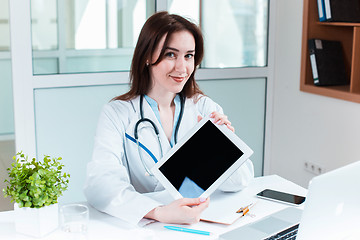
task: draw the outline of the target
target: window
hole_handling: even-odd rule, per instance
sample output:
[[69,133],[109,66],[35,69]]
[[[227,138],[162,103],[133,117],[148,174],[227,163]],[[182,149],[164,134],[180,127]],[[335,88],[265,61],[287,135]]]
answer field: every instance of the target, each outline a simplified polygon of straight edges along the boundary
[[9,51],[10,49],[9,20],[9,14],[8,9],[9,7],[8,0],[0,0],[0,45],[0,52],[5,51]]
[[[118,71],[129,71],[131,60],[136,41],[142,26],[148,17],[155,12],[155,0],[148,1],[144,0],[124,1],[110,0],[66,0],[62,1],[52,0],[31,0],[32,31],[33,67],[34,74],[82,73],[91,72]],[[262,67],[267,65],[267,58],[268,0],[167,0],[169,12],[176,13],[191,19],[196,23],[200,24],[204,34],[205,42],[205,55],[201,67],[208,68]]]
[[85,72],[120,71],[129,70],[133,50],[136,44],[137,38],[142,26],[148,17],[154,13],[154,1],[139,0],[133,1],[101,0],[66,0],[62,1],[50,0],[31,0],[32,31],[33,67],[34,74],[80,73]]
[[267,60],[268,24],[268,0],[225,0],[221,1],[213,0],[199,0],[195,1],[187,0],[168,0],[169,8],[169,12],[180,14],[191,18],[200,23],[205,39],[205,55],[202,64],[202,68],[222,68],[245,67],[262,67],[267,65]]
[[1,75],[0,80],[0,145],[2,142],[2,140],[6,140],[13,139],[14,129],[14,121],[13,102],[12,85],[11,76],[12,78],[11,67],[10,42],[9,21],[9,0],[0,0],[0,71]]
[[[14,123],[13,94],[12,81],[10,45],[9,16],[9,0],[0,0],[0,154],[0,160],[1,168],[0,166],[1,176],[0,189],[7,187],[3,179],[9,180],[5,170],[10,167],[13,162],[12,158],[15,154]],[[0,211],[10,210],[13,209],[14,204],[9,201],[11,200],[0,197]]]

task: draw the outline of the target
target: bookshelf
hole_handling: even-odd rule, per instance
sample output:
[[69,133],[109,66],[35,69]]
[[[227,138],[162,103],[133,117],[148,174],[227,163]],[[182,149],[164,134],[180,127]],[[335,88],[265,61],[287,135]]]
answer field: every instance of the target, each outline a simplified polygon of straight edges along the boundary
[[[303,19],[303,25],[301,59],[300,90],[306,92],[340,99],[360,103],[360,23],[321,22],[319,21],[318,16],[317,0],[304,0]],[[342,86],[316,86],[313,84],[313,80],[308,47],[308,39],[312,38],[317,38],[325,40],[335,40],[341,42],[344,50],[345,65],[347,77],[350,79],[350,84]]]

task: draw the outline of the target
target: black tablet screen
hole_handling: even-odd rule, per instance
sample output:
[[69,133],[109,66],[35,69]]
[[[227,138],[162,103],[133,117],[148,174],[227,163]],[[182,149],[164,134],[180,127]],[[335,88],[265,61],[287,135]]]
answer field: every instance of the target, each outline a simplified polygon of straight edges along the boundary
[[230,167],[243,155],[243,152],[225,135],[212,123],[208,120],[200,129],[169,158],[159,169],[163,174],[180,193],[184,197],[198,197],[205,191]]

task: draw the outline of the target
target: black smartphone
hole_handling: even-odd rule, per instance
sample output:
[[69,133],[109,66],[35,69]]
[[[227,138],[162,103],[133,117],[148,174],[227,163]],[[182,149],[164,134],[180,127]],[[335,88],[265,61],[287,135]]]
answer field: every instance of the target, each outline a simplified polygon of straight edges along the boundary
[[257,194],[257,197],[275,201],[289,204],[294,205],[298,205],[302,204],[305,200],[305,197],[278,191],[269,189],[265,189]]

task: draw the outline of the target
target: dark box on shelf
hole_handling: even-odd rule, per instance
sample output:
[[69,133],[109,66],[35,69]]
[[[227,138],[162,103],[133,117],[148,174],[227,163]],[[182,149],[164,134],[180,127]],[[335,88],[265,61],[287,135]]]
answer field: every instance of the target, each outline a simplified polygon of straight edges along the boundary
[[360,0],[325,0],[325,9],[327,21],[334,22],[360,22]]
[[344,85],[349,84],[349,80],[346,75],[345,68],[343,51],[341,42],[337,41],[333,41],[317,39],[309,39],[308,42],[310,56],[310,60],[313,74],[314,84],[319,86],[336,85]]

